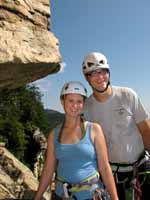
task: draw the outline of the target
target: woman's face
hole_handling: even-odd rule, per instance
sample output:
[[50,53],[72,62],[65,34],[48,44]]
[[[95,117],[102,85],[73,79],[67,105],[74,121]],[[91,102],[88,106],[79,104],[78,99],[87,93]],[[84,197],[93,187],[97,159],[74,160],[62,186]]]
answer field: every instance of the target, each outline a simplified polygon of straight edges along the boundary
[[82,95],[78,94],[69,94],[65,95],[62,101],[62,104],[64,108],[65,113],[71,116],[76,116],[80,115],[83,109],[84,103],[84,99]]

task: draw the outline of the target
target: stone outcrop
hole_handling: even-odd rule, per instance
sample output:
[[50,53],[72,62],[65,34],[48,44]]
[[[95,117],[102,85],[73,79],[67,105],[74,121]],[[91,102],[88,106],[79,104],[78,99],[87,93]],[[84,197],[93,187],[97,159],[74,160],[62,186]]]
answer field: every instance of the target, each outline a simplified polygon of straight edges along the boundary
[[45,153],[47,146],[47,142],[46,138],[40,129],[37,127],[34,132],[33,137],[34,140],[38,146],[38,149],[37,154],[35,159],[33,172],[34,176],[38,179],[40,178],[42,172],[44,161]]
[[[11,154],[4,146],[0,145],[0,199],[24,199],[28,200],[32,199],[36,190],[38,186],[38,182],[31,170],[24,165]],[[45,192],[43,200],[49,200],[50,198],[50,192],[48,191],[46,192]]]
[[58,40],[50,30],[50,5],[49,0],[0,0],[0,89],[7,88],[15,88],[34,81],[38,79],[42,78],[52,73],[56,73],[60,68],[61,56],[59,50],[59,44]]

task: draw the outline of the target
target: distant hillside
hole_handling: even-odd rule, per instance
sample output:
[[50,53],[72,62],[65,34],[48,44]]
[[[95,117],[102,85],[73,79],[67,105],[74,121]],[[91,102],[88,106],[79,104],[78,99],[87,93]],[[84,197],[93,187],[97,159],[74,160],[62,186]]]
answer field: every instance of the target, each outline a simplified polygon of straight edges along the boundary
[[54,110],[46,109],[45,111],[48,119],[49,129],[50,130],[57,126],[59,124],[63,122],[64,118],[64,114]]

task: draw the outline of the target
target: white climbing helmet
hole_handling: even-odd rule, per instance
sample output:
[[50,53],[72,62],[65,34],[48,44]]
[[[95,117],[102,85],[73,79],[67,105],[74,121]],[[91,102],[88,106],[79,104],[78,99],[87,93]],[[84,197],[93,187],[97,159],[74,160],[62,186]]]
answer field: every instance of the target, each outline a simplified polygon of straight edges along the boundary
[[102,54],[98,52],[93,52],[89,54],[84,58],[84,60],[82,66],[82,70],[84,75],[88,74],[89,72],[94,71],[101,68],[106,69],[110,70],[109,69],[109,65],[106,57]]
[[62,88],[60,97],[61,97],[66,94],[79,94],[85,97],[87,97],[87,91],[83,84],[79,82],[75,81],[71,81],[69,82],[64,84],[63,88]]

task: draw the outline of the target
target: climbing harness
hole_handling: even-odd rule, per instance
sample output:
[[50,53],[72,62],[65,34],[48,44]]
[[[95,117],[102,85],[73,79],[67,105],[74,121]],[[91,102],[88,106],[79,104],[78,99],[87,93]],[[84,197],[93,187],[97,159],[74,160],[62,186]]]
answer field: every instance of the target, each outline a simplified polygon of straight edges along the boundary
[[[146,151],[144,151],[136,162],[128,164],[124,163],[110,163],[112,167],[114,177],[117,184],[122,184],[125,191],[128,188],[132,188],[132,200],[137,199],[137,200],[141,200],[142,194],[141,187],[145,180],[147,171],[141,172],[139,171],[139,167],[144,163],[150,159],[150,156],[148,152]],[[143,181],[139,180],[139,175],[142,175],[140,174],[144,175],[143,177]],[[121,180],[120,179],[120,175],[124,175],[125,178]],[[126,170],[125,169],[130,169],[129,173],[127,170]],[[123,169],[125,170],[123,171],[122,171]],[[130,175],[130,179],[129,177]],[[117,170],[114,170],[115,169]]]
[[98,183],[99,181],[99,174],[100,173],[96,172],[94,174],[86,179],[79,183],[71,183],[67,182],[60,177],[56,177],[56,181],[62,184],[63,184],[64,187],[68,189],[68,191],[72,193],[73,192],[79,192],[81,191],[90,189],[93,185]]
[[101,189],[96,189],[93,193],[93,198],[92,196],[93,200],[107,200],[108,199],[105,195],[104,191]]
[[62,198],[64,200],[77,200],[76,195],[75,197],[74,193],[86,190],[92,190],[92,187],[94,190],[92,194],[92,199],[95,200],[101,200],[110,199],[105,197],[108,195],[104,189],[98,189],[100,188],[95,189],[93,188],[96,188],[98,183],[99,183],[100,179],[99,177],[99,173],[98,172],[94,173],[94,174],[83,181],[79,183],[71,183],[65,182],[62,178],[58,177],[55,179],[60,183],[58,184],[62,184],[63,188],[63,192],[64,194]]

